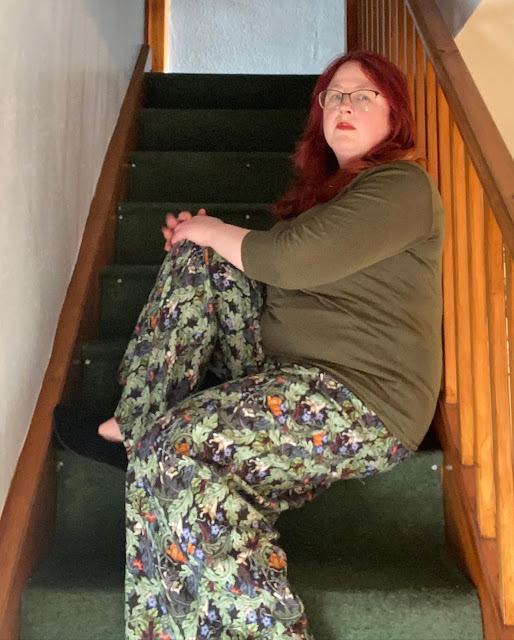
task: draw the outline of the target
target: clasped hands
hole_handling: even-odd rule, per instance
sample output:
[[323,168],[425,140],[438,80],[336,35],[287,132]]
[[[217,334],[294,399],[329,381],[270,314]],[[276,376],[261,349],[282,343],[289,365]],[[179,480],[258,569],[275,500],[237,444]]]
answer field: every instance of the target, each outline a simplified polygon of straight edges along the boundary
[[166,226],[162,226],[162,232],[166,241],[164,246],[165,251],[170,251],[173,245],[183,240],[187,239],[201,246],[212,246],[213,235],[224,224],[222,220],[214,217],[207,216],[206,210],[201,208],[195,217],[188,211],[182,211],[176,216],[170,213],[166,214]]

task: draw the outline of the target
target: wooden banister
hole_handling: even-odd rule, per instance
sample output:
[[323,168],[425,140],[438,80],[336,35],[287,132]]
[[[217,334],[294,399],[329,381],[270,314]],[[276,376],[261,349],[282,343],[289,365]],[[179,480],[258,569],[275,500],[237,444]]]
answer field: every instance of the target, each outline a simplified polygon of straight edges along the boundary
[[447,99],[454,118],[458,123],[461,134],[469,154],[475,164],[479,178],[499,224],[504,241],[514,254],[514,161],[481,96],[440,13],[435,0],[407,0],[419,33],[437,76],[437,80]]
[[358,19],[358,46],[379,52],[395,62],[406,75],[416,120],[417,152],[427,158],[427,168],[440,190],[446,213],[446,236],[443,260],[443,311],[444,383],[436,418],[444,454],[443,485],[448,541],[479,588],[486,640],[514,640],[514,442],[513,425],[514,403],[514,281],[512,257],[514,253],[514,162],[464,62],[434,0],[361,0],[354,9]]

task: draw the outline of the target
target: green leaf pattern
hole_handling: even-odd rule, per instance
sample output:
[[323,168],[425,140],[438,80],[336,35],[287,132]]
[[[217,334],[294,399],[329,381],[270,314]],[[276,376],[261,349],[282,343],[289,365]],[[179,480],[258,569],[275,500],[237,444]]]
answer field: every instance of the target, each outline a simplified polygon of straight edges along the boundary
[[[154,287],[138,321],[119,372],[124,391],[116,412],[129,458],[126,482],[126,640],[283,639],[312,640],[302,603],[287,580],[287,557],[279,545],[274,524],[280,512],[301,506],[337,479],[361,477],[390,469],[409,453],[387,430],[374,413],[365,407],[345,386],[314,366],[274,362],[263,353],[258,319],[263,305],[263,288],[211,251],[185,241],[176,245],[166,257]],[[221,384],[207,389],[203,381],[211,366],[222,379]]]

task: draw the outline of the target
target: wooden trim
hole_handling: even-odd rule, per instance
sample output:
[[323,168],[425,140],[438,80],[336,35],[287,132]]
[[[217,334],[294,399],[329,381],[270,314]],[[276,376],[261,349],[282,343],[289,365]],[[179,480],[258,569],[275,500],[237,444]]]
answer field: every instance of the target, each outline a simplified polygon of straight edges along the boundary
[[404,0],[409,7],[428,56],[434,67],[438,82],[446,97],[467,149],[501,229],[504,240],[510,251],[514,254],[514,192],[512,176],[514,175],[514,161],[479,92],[443,19],[435,0]]
[[51,443],[53,409],[66,394],[73,393],[67,379],[73,379],[73,355],[80,351],[81,343],[96,331],[95,323],[82,318],[84,309],[88,308],[87,316],[92,317],[87,304],[99,297],[99,270],[107,263],[112,252],[116,219],[116,204],[123,196],[126,183],[124,165],[128,152],[135,148],[137,115],[142,102],[144,71],[149,50],[148,45],[143,44],[106,155],[86,224],[79,253],[60,316],[50,360],[26,440],[20,456],[0,522],[0,556],[2,560],[2,571],[0,575],[0,626],[3,640],[15,640],[19,634],[19,609],[22,590],[35,564],[51,544],[55,516],[56,494],[56,470]]
[[484,631],[484,640],[514,640],[514,626],[508,626],[503,624],[499,603],[499,588],[498,549],[496,540],[481,537],[477,525],[474,496],[476,492],[476,467],[466,467],[460,464],[457,447],[450,434],[459,432],[458,425],[451,423],[458,423],[458,411],[456,405],[448,405],[441,398],[434,422],[435,428],[444,452],[444,461],[442,473],[446,531],[448,546],[458,564],[471,578],[478,590],[481,606]]
[[346,0],[346,50],[349,51],[359,48],[358,29],[358,0]]
[[148,12],[147,25],[147,40],[152,52],[152,71],[157,72],[168,72],[169,47],[170,41],[169,37],[170,11],[170,0],[147,0],[147,8]]

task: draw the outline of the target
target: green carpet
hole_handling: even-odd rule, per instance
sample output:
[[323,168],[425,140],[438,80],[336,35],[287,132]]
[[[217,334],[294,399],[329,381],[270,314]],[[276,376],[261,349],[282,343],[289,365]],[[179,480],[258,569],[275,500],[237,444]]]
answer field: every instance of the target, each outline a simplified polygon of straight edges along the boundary
[[[127,201],[118,204],[118,225],[115,250],[116,263],[105,268],[101,275],[102,298],[99,336],[83,346],[81,405],[101,413],[113,412],[120,395],[115,373],[134,323],[152,285],[164,252],[160,229],[166,213],[205,206],[208,212],[230,223],[254,229],[268,229],[272,220],[265,204],[286,188],[291,178],[289,156],[302,125],[314,80],[312,76],[242,76],[150,73],[146,77],[146,102],[139,118],[139,150],[131,155]],[[483,637],[477,592],[446,554],[440,480],[441,451],[423,451],[390,472],[364,481],[341,481],[301,509],[283,514],[278,522],[282,544],[288,553],[290,581],[304,601],[315,640],[478,640]],[[21,640],[123,640],[124,473],[59,449],[60,471],[57,532],[54,551],[36,570],[23,595]]]
[[[441,452],[421,452],[388,473],[360,480],[341,481],[300,509],[283,514],[278,521],[282,544],[288,554],[290,581],[304,601],[313,633],[317,640],[479,640],[482,636],[479,604],[474,588],[457,569],[445,550],[440,478]],[[61,469],[56,542],[54,551],[33,576],[23,598],[22,640],[56,640],[61,637],[79,640],[123,640],[123,570],[124,556],[123,501],[124,473],[60,450]]]

